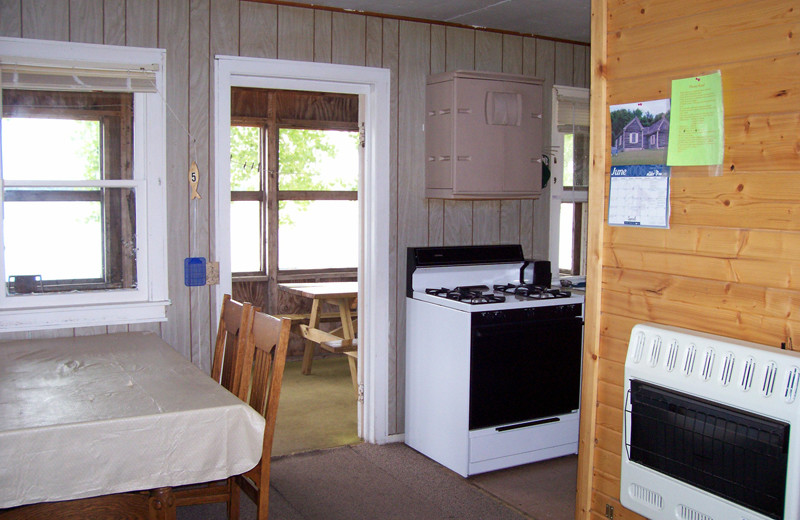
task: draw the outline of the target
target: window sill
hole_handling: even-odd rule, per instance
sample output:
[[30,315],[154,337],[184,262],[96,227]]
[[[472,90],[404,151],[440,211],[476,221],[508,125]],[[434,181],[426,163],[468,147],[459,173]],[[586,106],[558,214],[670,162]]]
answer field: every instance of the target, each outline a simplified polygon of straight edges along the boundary
[[88,305],[26,309],[12,309],[0,311],[0,332],[7,332],[99,326],[166,321],[166,307],[171,304],[169,300],[163,301]]

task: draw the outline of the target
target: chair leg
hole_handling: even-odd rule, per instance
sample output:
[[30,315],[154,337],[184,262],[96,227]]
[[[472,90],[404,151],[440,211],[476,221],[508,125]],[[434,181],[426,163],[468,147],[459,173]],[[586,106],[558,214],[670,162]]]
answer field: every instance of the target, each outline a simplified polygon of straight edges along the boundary
[[257,512],[257,520],[267,520],[268,516],[269,496],[269,486],[265,489],[259,489],[258,495]]
[[240,510],[240,489],[236,481],[235,477],[229,477],[229,486],[230,494],[227,506],[228,520],[239,520]]

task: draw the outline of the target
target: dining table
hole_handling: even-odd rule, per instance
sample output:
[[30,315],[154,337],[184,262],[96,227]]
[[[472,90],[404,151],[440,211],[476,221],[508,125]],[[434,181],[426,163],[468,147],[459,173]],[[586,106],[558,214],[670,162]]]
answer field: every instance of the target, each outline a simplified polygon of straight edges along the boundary
[[[356,324],[354,317],[357,313],[353,308],[358,296],[358,282],[354,281],[344,282],[324,282],[282,283],[278,285],[279,289],[293,295],[311,299],[312,303],[310,313],[306,315],[294,315],[303,321],[308,321],[295,328],[305,341],[302,365],[302,373],[308,376],[311,372],[315,347],[319,345],[332,351],[340,351],[347,355],[354,386],[357,392],[358,385],[357,381]],[[331,331],[321,330],[319,326],[323,318],[323,308],[326,303],[335,306],[338,310],[339,328]],[[338,345],[332,349],[330,345]]]
[[265,421],[263,417],[190,362],[157,335],[149,332],[127,332],[91,336],[20,340],[0,342],[0,514],[23,505],[48,503],[79,504],[89,497],[118,497],[131,493],[150,502],[150,518],[175,519],[175,509],[172,487],[218,480],[243,473],[256,465],[261,457]]

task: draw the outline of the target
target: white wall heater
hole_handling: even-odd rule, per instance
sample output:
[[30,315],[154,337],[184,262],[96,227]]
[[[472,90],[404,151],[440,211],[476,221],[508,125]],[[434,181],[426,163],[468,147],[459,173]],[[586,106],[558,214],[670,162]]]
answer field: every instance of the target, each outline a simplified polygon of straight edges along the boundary
[[632,329],[625,365],[625,405],[621,467],[620,497],[623,506],[652,520],[735,520],[800,519],[800,405],[797,398],[800,385],[800,353],[719,336],[654,324],[638,324]]

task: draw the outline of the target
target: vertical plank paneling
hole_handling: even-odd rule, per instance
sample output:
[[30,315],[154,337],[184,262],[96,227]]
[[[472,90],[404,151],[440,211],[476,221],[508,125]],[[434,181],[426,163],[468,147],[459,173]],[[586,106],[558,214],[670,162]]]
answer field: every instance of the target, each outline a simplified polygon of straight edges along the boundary
[[474,68],[479,71],[502,72],[503,64],[503,36],[499,33],[480,31],[476,31],[474,36],[475,46]]
[[240,55],[249,57],[272,58],[277,58],[277,6],[254,2],[240,2]]
[[503,57],[502,70],[504,73],[517,74],[523,74],[523,37],[515,35],[503,35]]
[[104,39],[103,28],[104,21],[103,16],[104,9],[103,0],[70,0],[69,9],[70,41],[76,42],[93,43],[103,43]]
[[[430,74],[434,74],[445,72],[446,68],[446,27],[439,25],[432,25],[430,29],[431,33],[430,52]],[[429,214],[428,229],[428,238],[427,245],[432,246],[440,246],[444,245],[444,201],[441,199],[428,199],[428,210]]]
[[22,15],[21,0],[0,0],[0,36],[9,37],[22,37]]
[[555,70],[554,83],[558,85],[573,85],[573,74],[574,58],[573,45],[562,42],[555,42]]
[[472,243],[477,245],[482,244],[500,244],[501,228],[500,201],[476,201],[473,203],[472,214],[473,219],[472,226],[473,232]]
[[[217,260],[211,253],[210,234],[211,209],[214,181],[210,159],[212,146],[211,139],[210,115],[213,111],[211,78],[210,33],[210,0],[189,0],[189,38],[192,44],[189,50],[189,82],[188,127],[190,135],[189,148],[189,159],[197,163],[201,181],[198,187],[202,199],[190,201],[191,206],[192,235],[194,242],[191,254]],[[191,356],[193,363],[206,373],[210,373],[212,339],[216,333],[216,311],[210,288],[199,288],[190,292],[192,337]],[[254,17],[271,10],[261,8]],[[261,41],[269,41],[265,36]],[[268,25],[267,20],[261,19]]]
[[[389,241],[390,247],[390,258],[389,273],[398,273],[398,257],[405,257],[398,249],[397,237],[398,221],[398,194],[397,190],[398,166],[398,89],[399,51],[399,25],[397,20],[380,19],[381,39],[379,43],[381,56],[380,66],[390,70],[390,151],[390,169],[388,173],[390,177],[390,229],[392,234]],[[398,341],[390,341],[388,354],[389,376],[388,430],[391,434],[404,432],[405,384],[405,364],[404,349],[400,348]],[[389,324],[390,336],[398,338],[398,329],[405,326],[405,314],[398,311],[398,293],[403,291],[394,283],[389,298]],[[378,66],[369,59],[374,54],[368,49],[368,66]],[[370,23],[368,20],[368,43],[370,39],[369,35],[377,31],[370,31]]]
[[69,0],[22,0],[22,37],[62,41],[69,41]]
[[332,51],[331,60],[333,63],[365,66],[366,29],[366,17],[362,15],[334,12],[332,15]]
[[395,398],[397,409],[389,411],[389,415],[398,415],[397,427],[402,429],[404,396],[399,394],[399,389],[403,388],[405,325],[405,308],[406,250],[408,246],[425,245],[427,238],[427,208],[424,197],[424,138],[421,130],[424,120],[424,92],[427,75],[430,69],[430,48],[431,34],[430,25],[416,22],[400,21],[397,30],[397,69],[398,73],[397,136],[397,260],[395,275],[397,324],[396,332],[398,349],[396,371],[398,394]]
[[183,259],[193,254],[189,245],[197,242],[197,211],[190,219],[189,210],[189,193],[187,179],[189,165],[187,153],[189,141],[186,129],[188,125],[188,82],[189,0],[174,0],[159,3],[158,21],[159,47],[166,49],[168,58],[166,101],[170,108],[167,120],[167,216],[170,223],[168,230],[169,290],[171,304],[167,309],[168,321],[162,325],[162,338],[187,359],[192,359],[193,341],[191,323],[192,310],[191,303],[191,291],[208,291],[205,287],[187,288],[183,283]]
[[314,39],[309,37],[314,32],[314,11],[310,9],[282,5],[278,5],[278,58],[283,59],[307,61],[314,61]]
[[365,65],[369,67],[382,67],[383,42],[383,19],[378,17],[367,17],[366,21],[365,58]]
[[500,241],[502,243],[520,243],[520,200],[504,200],[501,207],[501,215],[500,219],[502,223]]
[[158,0],[139,0],[134,2],[126,1],[125,5],[126,9],[126,45],[144,47],[156,47],[158,39]]
[[332,13],[329,11],[324,11],[314,10],[314,61],[321,62],[330,63],[332,58]]
[[103,13],[104,19],[103,25],[104,35],[104,43],[111,45],[125,45],[125,0],[105,0]]

